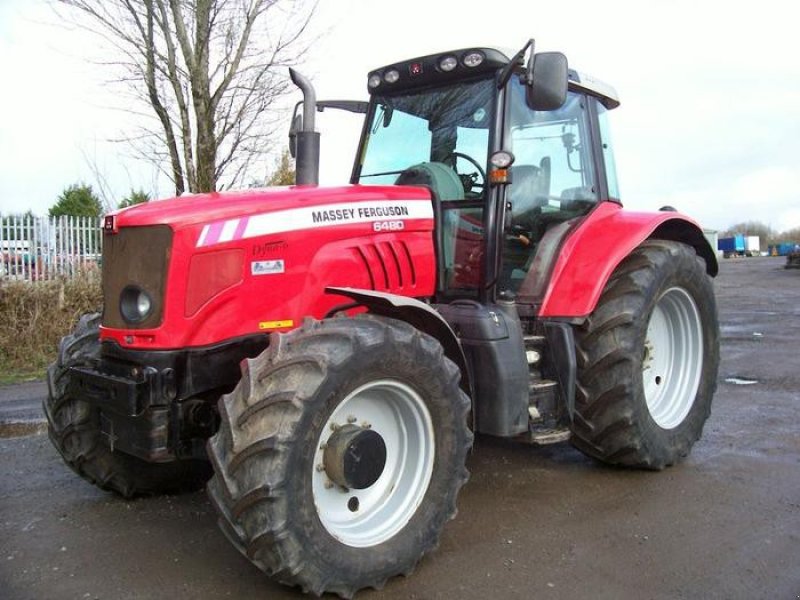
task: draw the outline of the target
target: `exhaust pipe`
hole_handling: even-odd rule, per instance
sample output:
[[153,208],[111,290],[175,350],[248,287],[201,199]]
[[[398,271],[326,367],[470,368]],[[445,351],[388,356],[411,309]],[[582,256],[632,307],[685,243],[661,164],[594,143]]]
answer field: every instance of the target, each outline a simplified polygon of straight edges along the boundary
[[289,68],[291,81],[304,93],[302,127],[295,132],[296,172],[296,185],[318,185],[319,179],[320,134],[314,130],[316,107],[316,95],[313,86],[309,80],[294,69]]

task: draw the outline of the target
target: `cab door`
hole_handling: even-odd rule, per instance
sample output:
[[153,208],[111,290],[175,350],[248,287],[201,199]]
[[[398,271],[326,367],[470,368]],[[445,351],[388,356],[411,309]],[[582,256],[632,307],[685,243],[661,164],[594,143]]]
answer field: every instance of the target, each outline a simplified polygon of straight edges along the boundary
[[549,261],[566,232],[594,207],[602,199],[597,174],[599,170],[595,151],[590,104],[595,99],[571,90],[564,105],[554,111],[534,111],[527,106],[523,85],[513,79],[510,88],[504,146],[514,154],[516,160],[511,168],[512,181],[506,192],[506,224],[499,291],[529,299],[544,276],[540,263]]

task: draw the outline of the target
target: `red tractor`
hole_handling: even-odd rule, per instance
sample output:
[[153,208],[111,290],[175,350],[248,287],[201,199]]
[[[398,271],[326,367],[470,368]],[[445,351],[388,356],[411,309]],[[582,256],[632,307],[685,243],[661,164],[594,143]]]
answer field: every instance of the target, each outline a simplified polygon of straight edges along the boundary
[[[677,212],[628,212],[620,205],[607,114],[620,103],[611,87],[569,69],[562,53],[534,53],[531,41],[512,58],[490,47],[451,51],[392,64],[368,74],[369,102],[316,102],[311,84],[293,71],[293,80],[304,92],[303,111],[293,121],[291,145],[297,157],[297,186],[197,195],[137,206],[104,217],[103,315],[86,315],[60,346],[58,360],[49,368],[49,397],[45,404],[51,439],[69,466],[92,483],[127,497],[198,487],[206,481],[223,530],[238,549],[270,576],[313,593],[333,592],[345,597],[411,571],[422,556],[435,548],[445,523],[454,516],[474,432],[538,443],[566,441],[604,463],[659,470],[687,456],[709,415],[719,362],[718,325],[712,279],[717,273],[715,254],[696,223]],[[329,107],[366,113],[350,186],[323,188],[318,183],[319,134],[314,131],[314,113]]]

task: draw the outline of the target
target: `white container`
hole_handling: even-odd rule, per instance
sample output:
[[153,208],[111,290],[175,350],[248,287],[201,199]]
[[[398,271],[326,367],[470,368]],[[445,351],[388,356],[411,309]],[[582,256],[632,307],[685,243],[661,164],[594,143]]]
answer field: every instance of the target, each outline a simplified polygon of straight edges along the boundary
[[760,240],[759,236],[745,236],[745,254],[748,256],[760,256]]

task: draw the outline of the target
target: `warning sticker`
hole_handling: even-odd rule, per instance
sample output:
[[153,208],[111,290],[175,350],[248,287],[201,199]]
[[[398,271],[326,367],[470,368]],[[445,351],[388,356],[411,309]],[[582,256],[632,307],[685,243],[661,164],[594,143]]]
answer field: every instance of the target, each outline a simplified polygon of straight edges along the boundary
[[293,320],[289,319],[290,320],[281,320],[261,322],[259,324],[259,330],[268,330],[282,328],[288,328],[293,326],[294,324]]
[[284,261],[282,259],[278,260],[273,260],[255,261],[251,262],[251,275],[267,275],[284,273],[285,269]]

